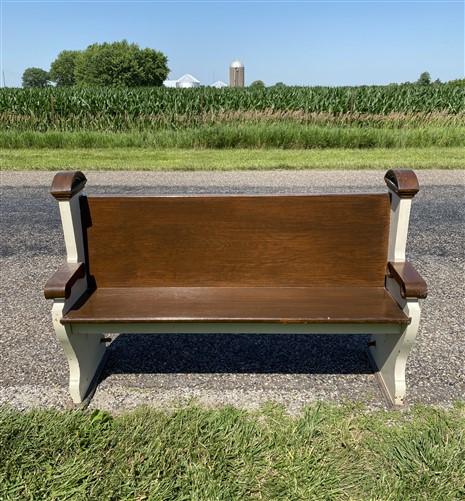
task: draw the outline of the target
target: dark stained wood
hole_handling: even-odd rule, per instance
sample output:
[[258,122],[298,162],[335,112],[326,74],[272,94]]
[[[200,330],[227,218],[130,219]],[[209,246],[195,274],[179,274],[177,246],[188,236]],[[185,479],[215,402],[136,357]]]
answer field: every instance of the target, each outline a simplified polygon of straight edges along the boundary
[[399,283],[401,290],[401,295],[405,298],[419,298],[423,299],[427,297],[427,284],[410,262],[388,262],[388,275]]
[[44,295],[46,299],[64,298],[67,299],[70,295],[73,284],[79,279],[85,277],[85,267],[83,263],[66,263],[61,266],[47,282],[44,289]]
[[405,169],[392,169],[387,171],[384,178],[386,183],[389,188],[399,195],[400,198],[413,198],[419,190],[419,185],[417,177],[413,170]]
[[83,189],[87,181],[85,175],[80,171],[64,171],[62,172],[58,172],[54,177],[50,192],[57,200],[68,200],[75,194]]
[[143,322],[260,322],[295,323],[392,323],[405,324],[410,322],[408,318],[383,287],[364,287],[292,288],[278,287],[274,288],[262,287],[198,287],[180,288],[176,287],[146,288],[99,288],[81,306],[69,312],[63,318],[62,323],[126,323]]
[[332,286],[383,287],[387,262],[388,235],[390,210],[388,193],[383,194],[268,196],[159,196],[150,197],[120,196],[88,197],[86,210],[88,258],[89,273],[95,277],[97,287],[161,287],[230,286],[234,287],[261,286]]

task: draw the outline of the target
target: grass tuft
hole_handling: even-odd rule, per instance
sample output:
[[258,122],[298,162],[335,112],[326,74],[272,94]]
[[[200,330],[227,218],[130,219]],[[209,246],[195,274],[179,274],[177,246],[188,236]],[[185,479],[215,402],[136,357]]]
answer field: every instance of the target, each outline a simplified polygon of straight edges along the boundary
[[307,408],[300,417],[288,416],[280,406],[269,405],[254,413],[229,407],[209,410],[190,405],[170,413],[144,408],[116,417],[102,411],[83,412],[33,411],[24,413],[4,408],[0,410],[0,499],[83,499],[202,499],[206,500],[283,499],[301,500],[318,499],[400,499],[457,500],[465,497],[465,405],[459,404],[447,411],[428,407],[416,407],[408,412],[368,412],[354,405],[336,406],[318,404]]
[[192,127],[178,130],[168,129],[161,129],[157,131],[136,131],[115,133],[92,131],[78,131],[74,132],[52,131],[45,132],[4,130],[0,132],[0,148],[20,149],[25,148],[54,148],[58,149],[77,148],[128,148],[185,149],[197,148],[208,149],[268,149],[272,148],[289,149],[314,149],[337,148],[363,149],[382,148],[457,147],[465,147],[465,126],[436,127],[432,126],[423,126],[412,128],[390,128],[304,125],[293,122],[266,123],[228,124]]

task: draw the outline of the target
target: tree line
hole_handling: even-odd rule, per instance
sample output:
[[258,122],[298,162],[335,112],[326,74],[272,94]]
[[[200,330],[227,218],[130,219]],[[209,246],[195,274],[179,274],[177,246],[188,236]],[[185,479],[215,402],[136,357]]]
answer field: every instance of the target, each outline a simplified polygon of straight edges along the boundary
[[[28,68],[23,72],[22,83],[23,87],[47,87],[53,85],[58,87],[83,86],[90,86],[103,87],[110,86],[133,87],[161,86],[169,73],[167,56],[161,52],[151,48],[142,49],[136,44],[124,40],[111,43],[93,44],[81,51],[77,50],[65,50],[59,53],[57,57],[52,63],[49,71],[35,67]],[[419,77],[415,84],[421,85],[442,84],[438,78],[434,82],[429,72],[425,71]],[[263,88],[267,85],[261,80],[256,80],[249,85],[255,88]],[[465,79],[460,79],[447,82],[458,85],[465,85]],[[274,87],[285,87],[284,82],[277,82]]]
[[59,53],[57,57],[52,63],[49,71],[39,68],[28,68],[24,71],[22,79],[23,87],[47,87],[53,84],[59,87],[65,87],[77,85],[88,86],[120,86],[129,87],[160,86],[169,74],[168,59],[162,52],[149,48],[142,49],[136,44],[124,40],[111,43],[93,44],[81,51],[75,50],[65,50]]

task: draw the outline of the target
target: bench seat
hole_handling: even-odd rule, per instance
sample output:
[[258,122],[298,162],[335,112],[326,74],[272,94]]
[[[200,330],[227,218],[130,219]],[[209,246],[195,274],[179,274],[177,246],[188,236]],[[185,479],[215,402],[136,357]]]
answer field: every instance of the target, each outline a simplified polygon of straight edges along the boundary
[[85,323],[145,323],[168,322],[251,322],[296,323],[375,323],[408,324],[410,320],[394,300],[384,287],[150,287],[121,288],[99,288],[83,301],[74,306],[61,320],[62,324]]
[[[420,316],[419,300],[427,296],[427,285],[405,256],[411,202],[419,188],[415,173],[408,170],[389,170],[384,177],[389,190],[378,193],[296,194],[271,194],[85,195],[86,178],[82,172],[61,172],[54,177],[51,193],[58,200],[67,255],[66,261],[47,283],[44,290],[45,297],[53,300],[52,320],[57,338],[63,346],[70,368],[69,389],[74,403],[88,401],[98,382],[112,334],[289,334],[370,335],[368,354],[384,392],[392,403],[403,406],[406,390],[405,375],[406,361],[418,331]],[[330,343],[321,349],[332,349]]]

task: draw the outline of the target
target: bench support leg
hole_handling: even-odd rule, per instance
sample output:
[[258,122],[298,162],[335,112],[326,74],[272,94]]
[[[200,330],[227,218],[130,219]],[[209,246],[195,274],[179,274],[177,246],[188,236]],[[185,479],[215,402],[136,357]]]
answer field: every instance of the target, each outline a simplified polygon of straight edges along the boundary
[[69,364],[69,389],[71,397],[74,403],[78,404],[82,402],[92,388],[95,378],[101,367],[106,348],[105,344],[102,340],[102,336],[98,334],[73,334],[70,327],[61,323],[64,303],[60,301],[55,301],[52,310],[52,319],[56,335],[63,348]]
[[378,371],[377,375],[384,390],[387,396],[394,405],[399,406],[403,406],[406,393],[405,371],[407,359],[416,337],[419,325],[420,313],[420,309],[418,301],[409,301],[405,303],[404,311],[411,319],[411,323],[405,327],[400,334],[376,334],[372,335],[372,340],[375,344],[370,343],[370,353],[372,360]]

